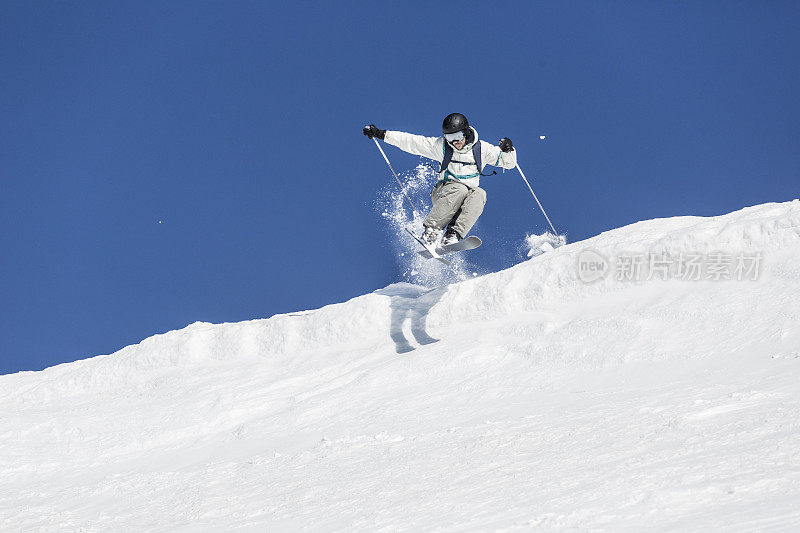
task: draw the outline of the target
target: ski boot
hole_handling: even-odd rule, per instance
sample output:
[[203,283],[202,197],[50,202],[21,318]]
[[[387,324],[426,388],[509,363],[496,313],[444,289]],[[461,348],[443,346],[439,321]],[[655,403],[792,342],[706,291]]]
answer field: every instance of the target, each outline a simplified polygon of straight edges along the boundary
[[448,228],[444,235],[442,242],[442,246],[447,246],[458,242],[462,239],[457,232],[452,228]]
[[431,227],[426,226],[421,237],[422,240],[431,246],[435,247],[435,245],[439,237],[440,232],[436,229]]

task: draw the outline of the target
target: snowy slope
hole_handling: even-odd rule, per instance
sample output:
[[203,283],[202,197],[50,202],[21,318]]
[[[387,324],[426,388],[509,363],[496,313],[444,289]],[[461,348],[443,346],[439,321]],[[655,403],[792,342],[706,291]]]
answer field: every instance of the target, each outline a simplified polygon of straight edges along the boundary
[[[714,218],[681,217],[640,222],[556,250],[497,273],[435,289],[401,283],[325,308],[234,324],[194,324],[111,354],[35,372],[0,376],[0,531],[58,531],[379,530],[555,530],[664,531],[668,530],[789,531],[800,529],[800,292],[800,201],[766,204]],[[587,264],[608,269],[597,280]],[[645,272],[628,269],[638,259],[645,260]]]

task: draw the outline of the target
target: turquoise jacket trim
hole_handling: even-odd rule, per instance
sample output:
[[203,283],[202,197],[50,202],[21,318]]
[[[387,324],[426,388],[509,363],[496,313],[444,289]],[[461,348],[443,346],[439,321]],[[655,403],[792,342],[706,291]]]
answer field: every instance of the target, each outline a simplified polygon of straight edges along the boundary
[[[458,175],[451,172],[448,169],[444,171],[444,178],[440,180],[437,184],[440,182],[453,181],[447,179],[448,174],[457,180],[469,179],[476,177],[481,176],[480,172],[468,175]],[[444,142],[442,145],[443,156],[444,158],[445,147]],[[499,155],[498,160],[499,162]]]
[[447,169],[444,173],[445,177],[445,180],[448,175],[454,177],[452,178],[461,179],[467,179],[480,176],[482,174],[478,173],[467,175],[457,175],[453,173],[448,170]]

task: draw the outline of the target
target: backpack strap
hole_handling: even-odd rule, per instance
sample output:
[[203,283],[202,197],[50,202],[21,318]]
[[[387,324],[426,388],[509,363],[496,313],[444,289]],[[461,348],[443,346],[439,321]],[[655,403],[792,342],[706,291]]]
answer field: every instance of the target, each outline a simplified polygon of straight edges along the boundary
[[477,167],[478,171],[481,176],[487,176],[496,175],[498,172],[494,171],[490,174],[483,174],[482,169],[482,157],[480,141],[477,141],[472,148],[473,154]]
[[482,174],[482,158],[480,141],[476,142],[472,147],[472,151],[475,162],[451,161],[455,150],[445,138],[444,143],[444,157],[440,165],[440,173],[445,171],[451,162],[459,163],[465,165],[473,165],[477,167],[478,173],[481,176],[487,176],[496,175],[497,171],[494,171],[490,174]]
[[453,147],[449,143],[445,138],[444,141],[444,154],[443,159],[440,164],[440,168],[439,172],[441,173],[445,171],[451,162],[454,151]]

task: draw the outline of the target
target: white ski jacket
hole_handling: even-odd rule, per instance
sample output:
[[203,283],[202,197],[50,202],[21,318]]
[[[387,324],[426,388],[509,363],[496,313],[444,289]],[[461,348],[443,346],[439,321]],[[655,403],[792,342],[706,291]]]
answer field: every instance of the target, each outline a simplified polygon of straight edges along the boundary
[[[504,152],[498,146],[492,145],[485,141],[479,140],[477,131],[471,127],[474,138],[472,143],[468,144],[461,150],[453,149],[453,157],[448,167],[439,174],[440,181],[455,181],[463,183],[472,188],[478,187],[481,169],[476,173],[475,160],[471,149],[475,143],[480,142],[482,166],[491,165],[513,170],[516,165],[516,151]],[[432,159],[441,163],[444,158],[444,137],[428,137],[397,131],[387,131],[384,141],[405,151],[412,154]],[[461,164],[457,161],[471,162],[472,165]]]

